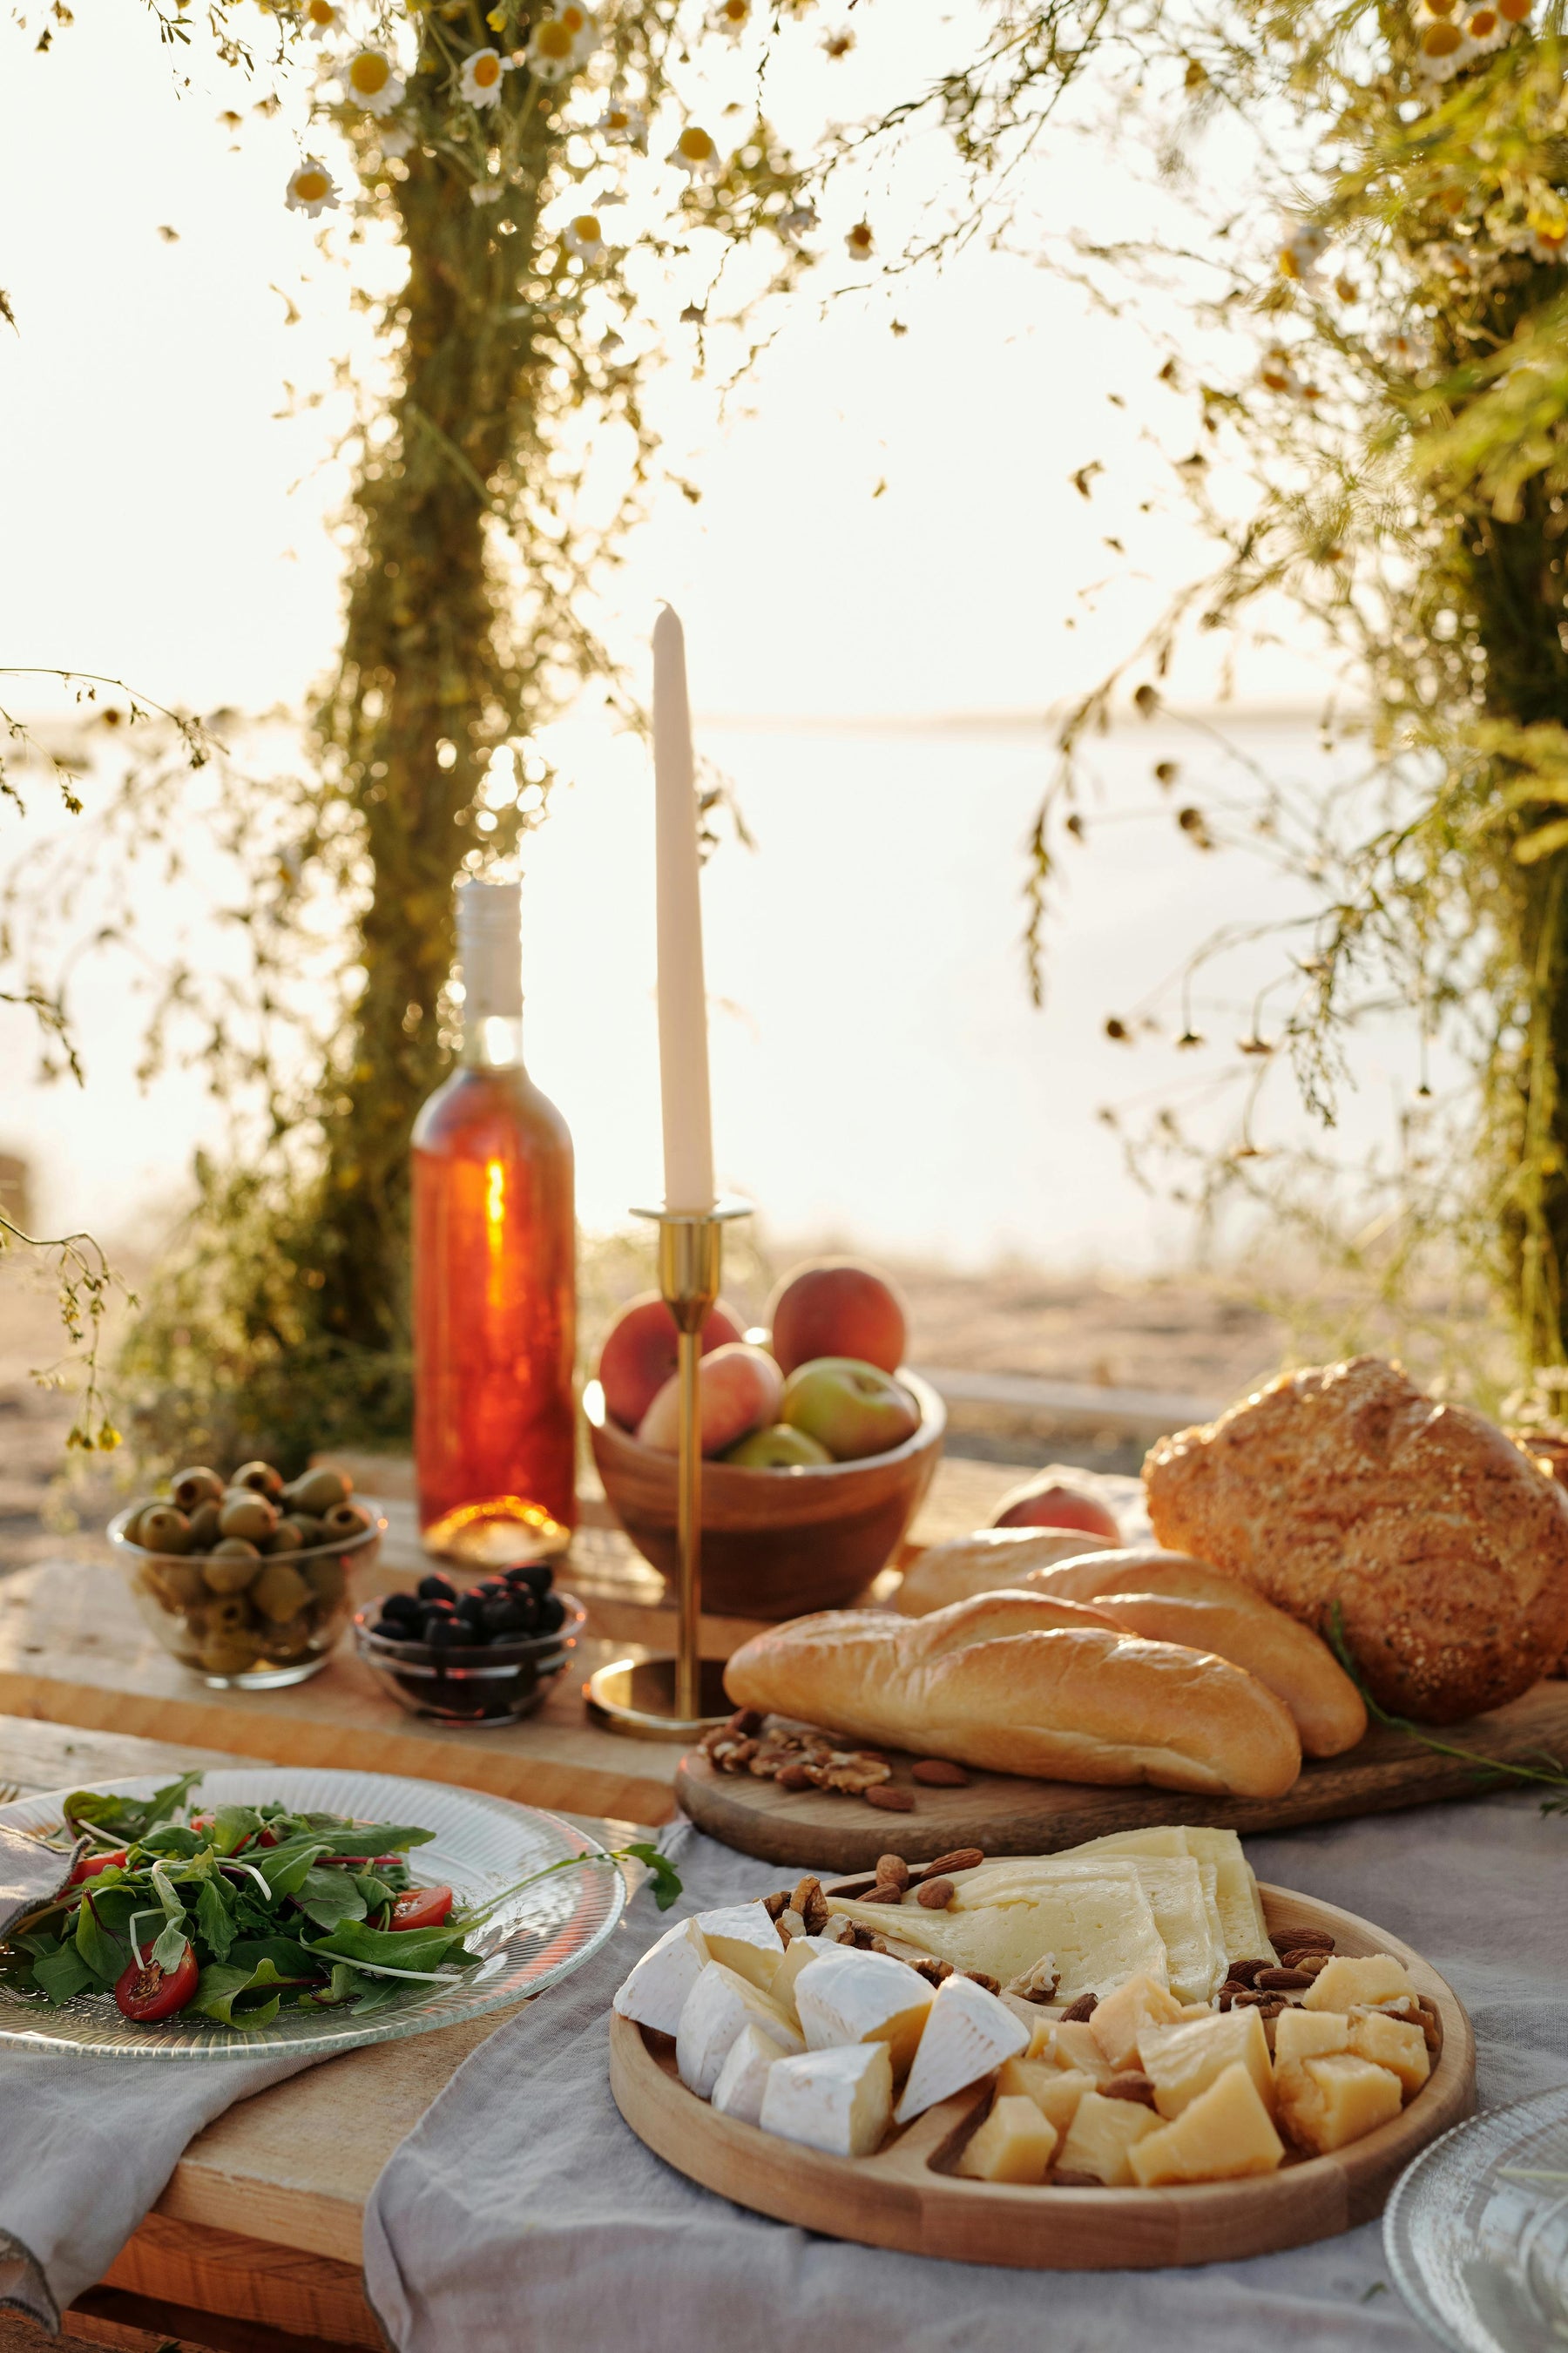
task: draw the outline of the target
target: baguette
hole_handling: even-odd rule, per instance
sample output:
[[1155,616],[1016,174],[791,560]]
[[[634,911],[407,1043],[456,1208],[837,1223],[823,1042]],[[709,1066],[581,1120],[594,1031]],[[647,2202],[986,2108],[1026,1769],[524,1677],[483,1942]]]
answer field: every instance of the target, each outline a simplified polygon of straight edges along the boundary
[[1022,1589],[1089,1603],[1130,1633],[1209,1651],[1245,1669],[1280,1697],[1293,1715],[1305,1755],[1322,1757],[1344,1753],[1364,1736],[1368,1718],[1361,1695],[1320,1637],[1245,1584],[1189,1556],[1140,1547],[1100,1553],[1062,1565],[1034,1569],[1020,1580]]
[[1026,1572],[1111,1549],[1110,1540],[1083,1532],[1029,1528],[994,1528],[929,1546],[905,1573],[892,1603],[900,1615],[917,1617],[989,1590],[1017,1586]]
[[731,1656],[724,1684],[732,1704],[816,1723],[844,1737],[1031,1778],[1273,1798],[1288,1790],[1300,1771],[1300,1748],[1293,1720],[1283,1702],[1246,1671],[1218,1657],[1127,1633],[1088,1605],[1023,1591],[998,1591],[910,1620],[869,1610],[821,1613],[759,1632]]

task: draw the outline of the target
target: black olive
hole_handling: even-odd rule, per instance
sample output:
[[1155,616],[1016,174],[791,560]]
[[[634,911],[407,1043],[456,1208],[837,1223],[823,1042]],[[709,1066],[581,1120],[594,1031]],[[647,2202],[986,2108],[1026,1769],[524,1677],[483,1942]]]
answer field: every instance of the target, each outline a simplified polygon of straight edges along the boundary
[[430,1646],[436,1648],[454,1647],[462,1642],[466,1636],[466,1630],[448,1609],[445,1614],[434,1611],[424,1621],[423,1640]]
[[455,1614],[458,1621],[476,1632],[482,1629],[486,1604],[477,1594],[468,1593],[457,1603]]
[[508,1589],[500,1576],[483,1578],[472,1590],[484,1600],[493,1600],[502,1598]]
[[498,1600],[486,1602],[484,1612],[484,1624],[491,1636],[502,1638],[526,1636],[534,1630],[535,1612],[528,1601],[507,1595]]
[[372,1627],[373,1633],[383,1639],[396,1641],[414,1641],[419,1638],[419,1627],[401,1618],[384,1616]]
[[421,1579],[417,1587],[417,1597],[427,1602],[443,1601],[454,1604],[458,1598],[457,1589],[449,1579],[440,1574],[431,1574]]
[[514,1589],[525,1588],[542,1598],[548,1593],[553,1581],[553,1568],[547,1563],[516,1565],[505,1571],[505,1582]]
[[399,1620],[411,1627],[421,1622],[426,1613],[421,1602],[415,1595],[399,1592],[386,1596],[381,1605],[383,1619]]
[[542,1633],[553,1633],[563,1625],[566,1613],[564,1604],[558,1595],[550,1594],[542,1601],[539,1612],[539,1629]]

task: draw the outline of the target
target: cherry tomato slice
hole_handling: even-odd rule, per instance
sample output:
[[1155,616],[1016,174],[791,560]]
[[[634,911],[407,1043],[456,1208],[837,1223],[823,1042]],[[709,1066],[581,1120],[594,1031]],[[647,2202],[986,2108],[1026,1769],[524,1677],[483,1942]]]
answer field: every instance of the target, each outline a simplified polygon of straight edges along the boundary
[[68,1886],[77,1886],[111,1866],[124,1867],[128,1860],[128,1851],[86,1854],[75,1864],[68,1883]]
[[167,2018],[185,2007],[196,1991],[200,1970],[193,1947],[187,1943],[179,1965],[172,1971],[166,1971],[151,1960],[152,1947],[142,1947],[113,1988],[116,2002],[122,2014],[135,2022],[149,2022]]
[[423,1929],[444,1924],[451,1912],[454,1897],[450,1885],[412,1888],[397,1895],[394,1902],[390,1925],[392,1930]]

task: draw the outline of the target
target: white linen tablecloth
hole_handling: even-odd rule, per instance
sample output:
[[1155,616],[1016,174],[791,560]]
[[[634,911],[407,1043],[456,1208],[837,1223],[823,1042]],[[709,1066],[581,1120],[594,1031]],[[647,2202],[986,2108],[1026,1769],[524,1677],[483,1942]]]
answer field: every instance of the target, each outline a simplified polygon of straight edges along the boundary
[[[616,1985],[671,1918],[777,1887],[791,1874],[737,1855],[683,1824],[665,1835],[687,1891],[667,1917],[640,1891],[604,1953],[494,2035],[470,2057],[389,2161],[366,2208],[366,2290],[395,2353],[796,2353],[815,2344],[930,2353],[1121,2353],[1121,2348],[1197,2353],[1413,2353],[1431,2346],[1388,2282],[1377,2223],[1302,2249],[1234,2263],[1153,2273],[1031,2273],[926,2260],[823,2238],[755,2215],[691,2184],[642,2147],[614,2108],[607,2076],[608,2009]],[[1495,2105],[1568,2081],[1568,1817],[1542,1818],[1534,1800],[1510,1795],[1247,1841],[1258,1875],[1363,1914],[1419,1949],[1454,1985],[1476,2025],[1481,2103]]]

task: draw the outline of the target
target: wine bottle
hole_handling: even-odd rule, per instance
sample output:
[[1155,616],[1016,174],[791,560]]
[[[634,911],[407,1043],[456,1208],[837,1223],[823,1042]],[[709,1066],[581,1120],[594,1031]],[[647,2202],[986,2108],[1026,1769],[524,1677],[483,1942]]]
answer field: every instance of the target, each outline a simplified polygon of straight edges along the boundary
[[516,884],[468,881],[457,889],[457,921],[464,996],[464,1036],[459,1064],[421,1108],[413,1129],[413,1247],[415,1288],[416,1452],[420,1527],[434,1548],[492,1564],[563,1547],[575,1522],[575,1278],[573,1144],[563,1117],[530,1080],[522,1063],[520,891]]

